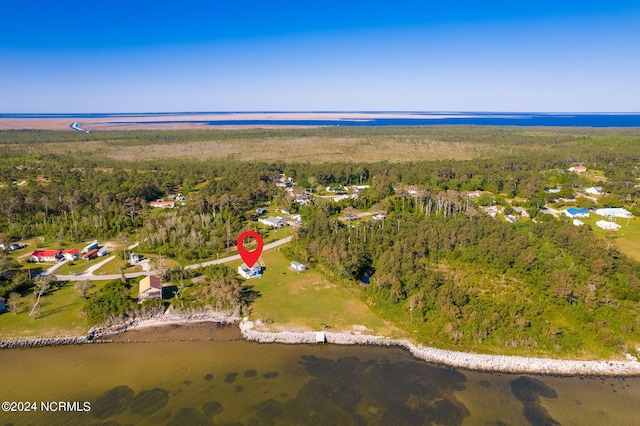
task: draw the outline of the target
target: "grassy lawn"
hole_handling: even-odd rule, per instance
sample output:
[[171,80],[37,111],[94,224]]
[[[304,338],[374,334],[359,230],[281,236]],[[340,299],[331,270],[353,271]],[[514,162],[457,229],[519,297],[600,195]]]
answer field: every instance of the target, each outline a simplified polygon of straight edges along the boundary
[[141,272],[143,268],[139,265],[128,266],[130,262],[126,261],[126,263],[121,257],[117,257],[112,260],[108,262],[94,272],[96,275],[111,274],[117,274],[121,273],[120,267],[124,267],[124,273],[137,272]]
[[[330,326],[332,331],[365,331],[376,334],[398,337],[400,332],[373,312],[356,297],[351,295],[348,290],[328,281],[318,271],[310,270],[303,273],[297,273],[288,269],[290,263],[277,249],[263,254],[262,259],[266,267],[262,278],[248,281],[261,295],[253,304],[251,315],[252,320],[273,321],[269,328],[275,330],[302,329],[320,331],[326,325]],[[240,262],[228,265],[236,269]]]
[[640,261],[640,220],[637,218],[629,220],[625,219],[615,219],[614,221],[622,227],[617,231],[607,231],[600,228],[594,224],[598,221],[607,219],[592,213],[589,218],[580,218],[584,223],[591,226],[595,234],[610,241],[614,241],[621,252],[636,260]]
[[627,226],[627,219],[620,219],[616,222],[622,226],[620,230],[616,232],[616,237],[615,239],[616,243],[622,252],[635,259],[640,261],[640,222],[637,218],[629,221]]
[[295,232],[295,228],[289,227],[274,229],[272,228],[270,229],[265,226],[267,230],[267,235],[263,239],[265,244],[293,235]]
[[98,257],[90,260],[84,260],[80,259],[73,261],[69,261],[67,262],[55,271],[55,274],[66,275],[75,274],[80,273],[86,271],[90,267],[106,259],[103,257]]
[[75,283],[71,282],[65,284],[58,290],[49,293],[41,298],[41,316],[35,319],[28,316],[35,296],[31,293],[27,293],[21,298],[22,304],[20,312],[16,314],[9,312],[0,315],[0,339],[4,339],[24,337],[52,337],[57,336],[80,335],[86,332],[87,328],[86,318],[81,315],[84,305],[84,299],[73,287]]
[[582,176],[592,181],[597,182],[605,182],[608,180],[607,179],[604,175],[604,171],[591,169],[586,172],[582,174]]

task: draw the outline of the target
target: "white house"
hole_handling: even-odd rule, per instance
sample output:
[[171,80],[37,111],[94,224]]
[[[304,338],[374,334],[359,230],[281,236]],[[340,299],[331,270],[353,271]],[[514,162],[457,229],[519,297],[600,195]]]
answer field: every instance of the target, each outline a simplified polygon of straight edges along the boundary
[[609,222],[602,220],[595,223],[597,224],[595,225],[605,230],[611,230],[616,231],[621,228],[621,226],[613,222]]
[[303,272],[307,269],[305,265],[301,263],[296,261],[292,261],[290,267],[293,271],[299,272]]
[[599,187],[594,187],[586,188],[584,191],[589,194],[594,195],[603,195],[604,193],[601,186],[597,186]]
[[77,260],[79,257],[79,250],[76,248],[74,248],[70,250],[63,250],[61,254],[63,255],[65,259],[70,260]]
[[583,223],[582,221],[578,219],[574,219],[573,221],[573,225],[576,226],[580,226],[584,225],[584,221]]
[[623,208],[601,208],[594,211],[598,215],[605,217],[633,218],[632,213]]
[[505,215],[505,220],[511,223],[515,223],[519,221],[518,220],[515,216],[511,215]]
[[487,214],[490,216],[495,218],[497,214],[502,212],[504,210],[502,207],[496,206],[492,206],[488,207],[481,207],[481,211],[482,210]]
[[250,268],[244,263],[238,267],[238,273],[243,277],[246,279],[257,278],[261,278],[262,276],[262,269],[260,265],[256,264],[252,267]]
[[155,208],[175,208],[177,202],[173,201],[164,201],[159,199],[157,200],[149,203],[150,207]]
[[568,171],[576,172],[577,173],[581,173],[586,172],[587,168],[584,166],[581,165],[577,166],[573,166],[568,169]]
[[284,220],[282,217],[276,216],[270,216],[266,218],[258,218],[258,222],[271,227],[276,228],[280,228],[284,226]]
[[521,215],[521,216],[526,217],[530,217],[529,213],[524,208],[520,207],[513,207],[513,210]]

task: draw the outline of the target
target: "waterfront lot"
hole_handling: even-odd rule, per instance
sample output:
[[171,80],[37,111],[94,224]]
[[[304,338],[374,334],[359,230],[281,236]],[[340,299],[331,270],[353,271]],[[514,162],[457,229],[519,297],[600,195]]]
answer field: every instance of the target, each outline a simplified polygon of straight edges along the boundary
[[254,286],[254,290],[259,291],[261,296],[252,304],[251,319],[262,321],[265,327],[271,330],[308,330],[321,331],[328,325],[331,331],[358,331],[393,337],[399,337],[397,329],[389,325],[371,310],[346,288],[330,282],[320,273],[312,269],[301,273],[294,272],[288,269],[290,263],[278,250],[263,253],[262,257],[266,268],[263,278],[248,281],[247,284]]

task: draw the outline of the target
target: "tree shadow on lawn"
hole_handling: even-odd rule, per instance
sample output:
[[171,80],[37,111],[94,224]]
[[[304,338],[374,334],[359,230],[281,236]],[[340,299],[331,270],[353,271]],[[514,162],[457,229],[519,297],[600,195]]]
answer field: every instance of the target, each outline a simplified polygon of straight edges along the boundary
[[249,304],[254,302],[257,298],[261,297],[261,293],[258,291],[254,289],[254,286],[248,285],[243,285],[241,291],[241,299],[244,303]]
[[46,309],[46,306],[44,306],[39,317],[41,320],[41,318],[45,318],[49,316],[63,311],[70,307],[77,305],[79,303],[71,303],[64,306],[60,306],[53,309]]
[[178,290],[178,286],[176,285],[169,285],[171,286],[166,286],[162,287],[162,299],[165,300],[170,300],[175,298],[175,295]]

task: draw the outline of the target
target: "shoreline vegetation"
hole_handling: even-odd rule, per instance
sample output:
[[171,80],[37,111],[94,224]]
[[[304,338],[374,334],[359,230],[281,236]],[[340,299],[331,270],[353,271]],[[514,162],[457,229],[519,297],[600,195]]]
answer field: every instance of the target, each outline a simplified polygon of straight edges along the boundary
[[[570,376],[625,377],[640,376],[640,363],[636,360],[619,361],[607,360],[574,360],[480,354],[440,349],[413,343],[405,339],[391,339],[384,337],[357,333],[335,332],[324,332],[326,344],[393,346],[405,348],[415,357],[427,362],[448,367],[477,371],[503,373]],[[245,318],[240,318],[229,312],[195,311],[181,313],[169,312],[149,318],[126,321],[109,327],[91,328],[85,336],[69,336],[46,338],[25,338],[0,341],[0,349],[26,348],[93,343],[110,343],[108,336],[151,328],[158,328],[171,325],[180,325],[200,323],[237,324],[242,338],[248,341],[260,343],[301,344],[316,344],[317,333],[312,331],[285,331],[273,332],[257,330],[255,323]]]

